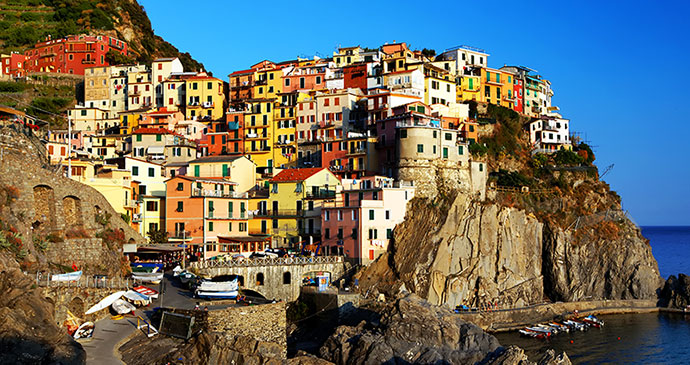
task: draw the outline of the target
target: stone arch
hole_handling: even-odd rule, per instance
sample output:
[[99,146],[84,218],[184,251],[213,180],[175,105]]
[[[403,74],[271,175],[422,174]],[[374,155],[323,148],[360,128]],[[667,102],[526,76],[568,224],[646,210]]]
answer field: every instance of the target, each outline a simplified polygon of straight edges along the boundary
[[258,272],[256,276],[256,285],[259,286],[263,286],[264,284],[264,275],[262,272]]
[[56,228],[55,216],[56,218],[54,192],[53,188],[47,185],[38,185],[33,187],[34,209],[35,214],[34,219],[37,223],[35,223],[35,228],[40,229],[52,230]]
[[291,284],[291,274],[289,271],[285,271],[283,274],[283,284],[286,285]]
[[68,310],[77,317],[83,317],[85,312],[84,303],[82,299],[78,297],[74,297],[69,303],[68,306]]
[[83,222],[82,220],[81,201],[78,197],[70,195],[63,197],[62,207],[65,225],[65,228],[82,226]]

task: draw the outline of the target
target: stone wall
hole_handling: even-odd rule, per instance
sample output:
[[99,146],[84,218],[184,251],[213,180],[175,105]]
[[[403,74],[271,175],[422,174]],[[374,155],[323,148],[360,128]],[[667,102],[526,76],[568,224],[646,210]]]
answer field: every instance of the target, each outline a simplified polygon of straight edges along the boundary
[[104,310],[88,315],[84,315],[85,311],[107,296],[117,291],[113,289],[85,288],[66,287],[41,287],[39,289],[44,297],[52,306],[56,323],[59,327],[63,326],[65,320],[69,318],[67,311],[69,311],[75,316],[85,321],[95,321],[110,314],[109,310]]
[[246,338],[258,342],[262,346],[269,346],[261,343],[269,343],[277,345],[272,347],[271,352],[279,352],[281,360],[287,358],[286,315],[286,308],[285,301],[271,304],[237,307],[232,307],[217,311],[210,311],[208,317],[208,325],[210,331],[223,333],[224,337],[233,337]]
[[441,160],[400,160],[397,169],[397,179],[407,181],[413,181],[416,188],[415,196],[424,197],[434,197],[439,194],[438,187],[443,186],[449,189],[471,194],[475,194],[483,199],[485,193],[486,171],[486,165],[480,172],[475,162],[463,165],[457,163]]
[[[107,225],[126,242],[135,243],[144,243],[146,239],[125,223],[100,193],[90,187],[65,177],[47,162],[45,147],[31,131],[17,125],[2,124],[0,128],[0,185],[17,188],[19,195],[8,207],[0,207],[0,215],[4,222],[14,225],[24,238],[24,247],[28,249],[29,257],[25,260],[33,263],[36,270],[45,270],[48,262],[71,262],[71,257],[82,261],[90,267],[107,266],[105,271],[91,272],[100,274],[115,275],[120,274],[120,259],[122,255],[122,249],[111,242],[105,242],[100,246],[93,241],[67,242],[64,246],[49,241],[47,250],[40,252],[31,243],[33,237],[46,237],[50,234],[70,238],[93,238],[105,228],[97,217],[111,216]],[[86,249],[92,252],[83,252],[82,243],[86,244]],[[100,260],[107,256],[111,258],[106,261]],[[99,260],[87,264],[90,259]]]
[[[331,276],[331,282],[339,279],[345,272],[345,263],[341,262],[339,263],[326,263],[294,265],[274,265],[243,267],[217,267],[200,269],[201,275],[213,277],[225,275],[237,275],[241,277],[240,281],[243,288],[253,290],[261,294],[268,299],[276,299],[288,301],[295,301],[299,296],[303,277],[307,275],[313,275],[314,272],[328,272]],[[263,275],[264,281],[257,280],[258,275]]]

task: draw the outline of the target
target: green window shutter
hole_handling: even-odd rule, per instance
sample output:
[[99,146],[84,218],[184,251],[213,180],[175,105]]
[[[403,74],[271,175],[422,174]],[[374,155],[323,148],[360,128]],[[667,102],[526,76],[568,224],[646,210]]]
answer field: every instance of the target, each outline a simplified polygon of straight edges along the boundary
[[417,147],[417,152],[419,153],[423,153],[423,144],[418,144]]
[[132,175],[134,176],[138,176],[139,170],[138,166],[133,166],[132,171]]
[[488,72],[487,71],[486,76],[487,81],[490,81],[490,73]]
[[497,73],[496,76],[496,82],[500,83],[500,74]]
[[138,134],[136,137],[136,141],[139,142],[143,141],[142,140],[142,135]]
[[375,214],[374,210],[372,209],[370,209],[369,212],[369,220],[374,220]]
[[471,78],[469,78],[469,89],[473,89],[473,79]]
[[224,177],[228,176],[228,168],[227,164],[223,164],[222,167],[222,176]]
[[228,222],[228,231],[231,232],[232,232],[232,222]]
[[448,148],[444,147],[443,150],[443,158],[448,158]]
[[195,177],[199,177],[200,175],[200,167],[199,165],[195,165],[194,168],[194,175]]
[[158,134],[157,136],[156,134],[156,141],[160,142],[161,140],[162,142],[162,135]]
[[463,155],[464,151],[463,150],[463,146],[458,146],[458,153],[459,155]]
[[392,228],[391,230],[390,228],[386,230],[386,237],[387,239],[391,239],[392,237]]
[[228,208],[229,216],[232,216],[233,211],[234,209],[233,210],[234,206],[233,208],[233,202],[231,201],[232,202],[228,202]]
[[209,231],[213,231],[214,227],[213,226],[213,222],[208,222],[208,229]]

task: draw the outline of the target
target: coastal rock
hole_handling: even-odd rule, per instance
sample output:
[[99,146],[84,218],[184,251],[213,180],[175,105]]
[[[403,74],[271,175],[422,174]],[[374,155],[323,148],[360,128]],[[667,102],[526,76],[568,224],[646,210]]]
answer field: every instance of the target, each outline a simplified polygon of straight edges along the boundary
[[479,202],[467,194],[442,198],[417,198],[409,203],[407,219],[397,226],[388,252],[357,275],[364,295],[384,293],[388,296],[396,296],[402,286],[434,304],[453,307],[463,304],[474,307],[515,308],[543,302],[545,298],[555,301],[572,301],[588,299],[652,299],[661,285],[657,264],[647,240],[641,234],[639,229],[620,211],[582,216],[580,229],[564,228],[547,219],[541,221],[533,214],[524,210],[495,203]]
[[481,360],[501,346],[496,339],[476,326],[457,318],[451,311],[431,304],[413,294],[409,294],[397,300],[383,315],[378,326],[373,326],[363,322],[356,326],[340,326],[320,349],[320,354],[323,359],[339,364],[415,363],[429,364],[436,363],[448,363],[457,364],[474,363]]
[[683,309],[690,305],[690,276],[681,273],[677,276],[671,275],[667,280],[660,294],[659,305],[661,307]]
[[35,282],[21,272],[18,265],[13,258],[9,258],[4,254],[0,254],[0,319],[0,364],[84,364],[86,359],[86,353],[80,344],[75,341],[62,329],[57,326],[53,314],[53,308],[40,294],[38,290],[32,287]]
[[489,365],[570,365],[571,363],[569,358],[565,352],[557,355],[553,349],[548,349],[540,358],[536,363],[529,360],[523,349],[513,345],[506,348],[499,349],[495,353],[491,354],[480,363],[482,364]]

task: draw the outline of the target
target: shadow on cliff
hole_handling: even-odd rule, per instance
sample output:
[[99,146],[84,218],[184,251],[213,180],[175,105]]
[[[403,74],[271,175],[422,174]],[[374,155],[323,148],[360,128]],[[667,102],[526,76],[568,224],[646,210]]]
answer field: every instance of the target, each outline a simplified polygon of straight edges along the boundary
[[[318,356],[320,348],[325,342],[335,331],[337,327],[342,325],[355,326],[364,320],[367,324],[379,322],[381,315],[375,311],[354,307],[351,303],[347,303],[339,308],[314,313],[313,311],[305,317],[288,323],[288,334],[287,339],[288,357],[294,357],[298,351],[304,351]],[[400,361],[391,363],[401,364]]]
[[0,338],[0,365],[11,364],[62,364],[66,365],[79,364],[85,364],[86,358],[86,354],[81,344],[73,341],[56,349],[56,344],[42,342],[14,336],[8,336]]

